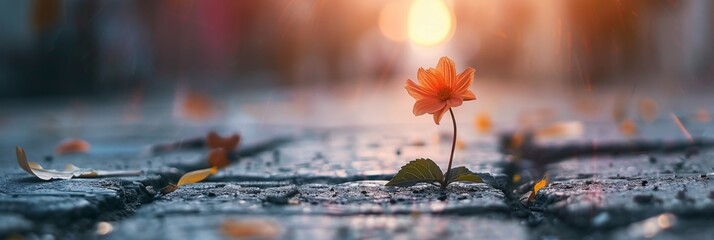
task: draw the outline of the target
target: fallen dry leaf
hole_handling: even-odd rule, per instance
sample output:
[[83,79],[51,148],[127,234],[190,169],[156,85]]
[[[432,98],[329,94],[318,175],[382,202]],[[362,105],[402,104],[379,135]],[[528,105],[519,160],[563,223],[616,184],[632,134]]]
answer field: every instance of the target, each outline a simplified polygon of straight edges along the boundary
[[223,222],[220,227],[220,230],[223,235],[230,238],[251,239],[270,239],[277,238],[280,233],[280,229],[278,225],[273,222],[268,220],[252,219],[239,220],[229,219]]
[[86,141],[81,139],[77,139],[71,138],[70,139],[66,139],[60,142],[57,147],[56,146],[55,152],[60,155],[64,154],[79,153],[85,153],[89,151],[90,149],[90,144]]
[[210,167],[212,168],[203,169],[189,172],[185,174],[181,177],[179,181],[176,185],[178,187],[185,185],[192,184],[199,182],[205,179],[209,176],[216,173],[218,168],[214,167]]
[[531,203],[534,200],[539,190],[546,186],[547,184],[547,179],[545,176],[544,178],[534,185],[533,190],[530,195],[528,199]]
[[624,136],[631,137],[637,134],[638,132],[638,128],[636,124],[630,119],[624,119],[619,125],[619,129],[620,133],[624,135]]
[[228,152],[226,153],[231,153],[235,151],[241,139],[238,134],[233,134],[228,137],[222,137],[215,132],[212,131],[207,134],[206,140],[206,144],[209,149],[223,148]]
[[64,171],[55,170],[49,169],[50,170],[44,169],[39,163],[28,161],[24,150],[20,147],[16,147],[17,160],[20,167],[27,172],[42,180],[61,179],[70,179],[74,177],[83,178],[103,177],[112,176],[133,176],[142,174],[142,171],[138,170],[119,170],[113,171],[91,170],[82,169],[70,164],[66,165]]
[[177,186],[173,184],[169,184],[160,190],[160,193],[164,195],[168,194],[178,189],[178,186]]
[[477,115],[475,119],[475,129],[480,133],[488,133],[492,131],[493,125],[492,121],[490,117],[487,113],[483,112],[482,112],[478,114]]
[[230,164],[230,160],[228,158],[228,154],[226,150],[222,148],[217,148],[210,150],[207,157],[209,166],[218,168],[219,169],[223,168],[229,165]]
[[645,98],[640,101],[639,106],[639,116],[644,120],[649,123],[655,120],[657,117],[659,113],[658,111],[658,107],[656,101],[650,98]]

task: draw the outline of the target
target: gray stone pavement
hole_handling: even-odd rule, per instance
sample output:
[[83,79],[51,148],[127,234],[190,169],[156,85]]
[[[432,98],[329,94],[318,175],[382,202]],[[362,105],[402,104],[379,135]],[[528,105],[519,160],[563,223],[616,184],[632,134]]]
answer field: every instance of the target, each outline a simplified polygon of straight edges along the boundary
[[[7,136],[0,139],[4,155],[0,157],[0,238],[21,237],[25,239],[221,239],[239,236],[286,239],[567,239],[709,239],[714,233],[710,227],[714,222],[714,187],[710,184],[714,170],[714,151],[702,147],[694,148],[673,124],[664,118],[648,124],[637,122],[641,133],[635,137],[623,137],[616,126],[602,121],[583,122],[586,132],[566,138],[537,138],[514,150],[504,145],[507,131],[476,135],[467,128],[458,135],[464,144],[456,151],[455,166],[464,165],[481,176],[486,183],[451,185],[445,192],[427,184],[401,189],[383,186],[403,164],[417,157],[431,157],[442,167],[446,166],[449,147],[448,127],[436,131],[433,125],[395,125],[364,127],[301,127],[254,125],[215,126],[211,128],[171,123],[145,126],[116,124],[27,128],[23,120],[29,121],[28,126],[45,126],[21,115],[0,127]],[[204,137],[208,130],[216,130],[222,135],[239,129],[244,139],[231,165],[200,183],[183,186],[166,195],[159,192],[186,172],[206,167],[204,148],[183,145],[173,152],[147,153],[147,146],[164,143],[187,142]],[[139,176],[41,181],[22,171],[17,165],[14,154],[14,145],[24,146],[30,159],[48,168],[61,168],[69,162],[80,167],[108,170],[140,169],[145,173]],[[90,154],[55,155],[52,148],[67,135],[82,137],[92,143]],[[534,183],[545,175],[549,183],[540,190],[532,203],[522,200]],[[699,139],[713,125],[684,120],[689,130]]]

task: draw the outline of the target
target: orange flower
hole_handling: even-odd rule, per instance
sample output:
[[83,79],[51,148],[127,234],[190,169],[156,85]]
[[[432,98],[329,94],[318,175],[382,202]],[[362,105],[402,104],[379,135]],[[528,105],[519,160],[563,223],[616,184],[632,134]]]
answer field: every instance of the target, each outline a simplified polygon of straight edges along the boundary
[[405,87],[409,94],[417,100],[413,109],[413,113],[418,116],[428,113],[433,115],[434,122],[438,125],[445,112],[450,108],[460,106],[463,101],[475,100],[476,96],[472,91],[468,89],[474,79],[474,69],[469,67],[457,76],[454,62],[450,59],[446,57],[442,57],[438,63],[436,69],[432,68],[427,69],[419,68],[417,73],[418,85],[411,80],[407,80]]

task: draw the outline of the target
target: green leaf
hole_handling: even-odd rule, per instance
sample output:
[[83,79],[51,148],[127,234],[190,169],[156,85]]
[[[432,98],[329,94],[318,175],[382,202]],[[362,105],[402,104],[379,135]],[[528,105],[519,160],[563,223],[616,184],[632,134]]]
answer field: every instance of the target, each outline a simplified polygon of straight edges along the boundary
[[422,159],[424,158],[414,160],[403,166],[399,172],[385,185],[388,186],[396,186],[405,187],[412,186],[418,183],[431,183],[436,182],[441,183],[444,179],[442,171],[436,163],[430,159]]
[[449,174],[449,179],[447,179],[447,185],[453,182],[468,182],[483,183],[483,180],[478,176],[462,165],[461,167],[452,168]]

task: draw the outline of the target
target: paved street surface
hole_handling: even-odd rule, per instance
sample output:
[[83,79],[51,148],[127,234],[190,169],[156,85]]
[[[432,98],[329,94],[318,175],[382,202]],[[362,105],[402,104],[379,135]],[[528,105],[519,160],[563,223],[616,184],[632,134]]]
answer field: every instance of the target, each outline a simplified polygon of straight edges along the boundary
[[[430,184],[405,188],[383,187],[405,162],[421,157],[430,157],[445,169],[450,148],[450,123],[444,122],[439,129],[420,117],[419,124],[390,124],[362,126],[306,126],[283,124],[248,123],[203,125],[171,122],[163,123],[147,115],[143,124],[114,122],[100,106],[80,117],[64,115],[42,108],[25,109],[12,116],[3,111],[0,165],[0,237],[9,239],[96,238],[123,239],[221,239],[225,238],[290,239],[599,239],[710,239],[714,234],[714,151],[707,149],[706,132],[714,124],[698,122],[686,116],[681,118],[695,139],[691,142],[664,113],[653,123],[638,122],[640,134],[635,137],[622,136],[617,125],[600,119],[581,122],[586,131],[566,137],[535,137],[514,146],[512,140],[516,124],[500,126],[489,133],[476,133],[473,128],[473,115],[460,118],[459,146],[453,166],[466,166],[484,179],[485,183],[456,183],[444,191]],[[148,146],[203,138],[210,129],[224,135],[239,130],[243,139],[232,164],[202,182],[183,186],[165,195],[161,190],[187,172],[206,167],[206,148],[187,145],[159,153],[148,151]],[[145,171],[139,176],[42,181],[21,170],[15,160],[15,145],[23,146],[30,159],[50,169],[62,169],[67,162],[83,168],[107,170],[139,169]],[[55,155],[52,151],[59,141],[67,136],[79,136],[93,144],[88,154]],[[534,186],[545,175],[547,183],[530,202],[528,197]]]

